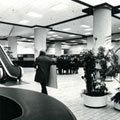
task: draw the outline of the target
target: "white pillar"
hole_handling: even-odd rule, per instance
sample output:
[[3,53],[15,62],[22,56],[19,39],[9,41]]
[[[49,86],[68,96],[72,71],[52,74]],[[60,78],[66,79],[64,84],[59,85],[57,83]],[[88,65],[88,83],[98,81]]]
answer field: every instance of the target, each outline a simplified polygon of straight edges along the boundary
[[11,53],[14,58],[17,58],[17,40],[15,36],[9,36],[8,39],[8,47],[10,47],[10,49],[12,53]]
[[55,55],[60,56],[61,54],[61,42],[56,42],[55,45]]
[[41,50],[46,51],[46,41],[48,29],[44,28],[35,28],[34,31],[34,37],[35,35],[34,44],[34,48],[35,56],[36,58],[39,54],[39,53]]
[[95,40],[94,42],[93,37],[88,37],[87,40],[87,49],[90,50],[94,49],[95,44]]
[[109,49],[111,46],[111,10],[110,6],[106,5],[102,6],[101,6],[97,8],[95,8],[93,15],[94,15],[93,18],[93,37],[96,43],[95,44],[95,52],[97,51],[100,46],[102,46]]

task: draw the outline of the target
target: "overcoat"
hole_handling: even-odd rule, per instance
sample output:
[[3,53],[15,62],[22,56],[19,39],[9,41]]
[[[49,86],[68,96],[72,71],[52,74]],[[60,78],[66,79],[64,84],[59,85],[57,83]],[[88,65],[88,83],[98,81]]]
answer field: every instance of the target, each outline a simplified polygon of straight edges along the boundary
[[35,81],[41,83],[45,84],[46,85],[49,79],[50,66],[52,65],[53,61],[50,57],[46,56],[41,56],[37,57],[34,64],[36,68]]

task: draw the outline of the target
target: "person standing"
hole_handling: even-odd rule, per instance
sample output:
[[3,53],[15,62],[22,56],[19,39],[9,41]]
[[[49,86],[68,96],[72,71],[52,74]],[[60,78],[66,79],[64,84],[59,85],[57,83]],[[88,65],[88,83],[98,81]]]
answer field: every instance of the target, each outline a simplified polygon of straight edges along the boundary
[[36,68],[35,81],[35,82],[39,82],[41,85],[41,90],[42,88],[41,92],[45,94],[48,94],[46,86],[47,82],[48,84],[49,77],[50,67],[54,62],[52,58],[48,57],[44,51],[40,51],[39,55],[36,59],[34,63],[34,67]]

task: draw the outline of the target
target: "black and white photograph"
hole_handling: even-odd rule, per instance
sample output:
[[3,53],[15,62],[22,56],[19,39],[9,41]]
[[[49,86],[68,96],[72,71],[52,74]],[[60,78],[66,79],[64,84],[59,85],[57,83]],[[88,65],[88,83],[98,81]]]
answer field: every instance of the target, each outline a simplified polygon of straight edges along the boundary
[[118,0],[0,0],[0,120],[120,120],[120,1]]

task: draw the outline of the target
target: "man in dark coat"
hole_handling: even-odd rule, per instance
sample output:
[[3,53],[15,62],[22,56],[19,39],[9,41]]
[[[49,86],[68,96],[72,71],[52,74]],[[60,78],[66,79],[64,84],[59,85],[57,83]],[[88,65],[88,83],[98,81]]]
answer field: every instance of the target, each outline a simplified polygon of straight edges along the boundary
[[47,91],[46,84],[48,83],[49,77],[50,67],[53,63],[53,62],[52,58],[51,58],[47,56],[46,55],[44,51],[40,51],[40,53],[38,57],[36,59],[34,64],[36,69],[35,80],[35,81],[40,83],[41,84],[42,92],[42,93],[47,94],[48,94]]

